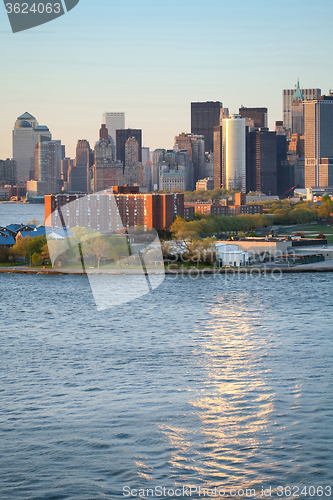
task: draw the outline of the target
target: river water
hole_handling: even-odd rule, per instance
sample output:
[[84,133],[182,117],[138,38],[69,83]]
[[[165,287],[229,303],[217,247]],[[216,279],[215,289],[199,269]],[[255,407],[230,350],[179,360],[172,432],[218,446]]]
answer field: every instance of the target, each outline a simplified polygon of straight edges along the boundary
[[10,224],[25,224],[35,218],[39,223],[40,225],[43,224],[45,217],[45,208],[44,204],[15,203],[0,203],[0,227],[6,226]]
[[255,490],[255,498],[264,498],[261,488],[272,489],[272,498],[287,498],[289,491],[280,489],[291,485],[293,494],[304,492],[302,498],[330,498],[333,464],[333,368],[332,301],[333,275],[323,273],[272,277],[230,276],[225,279],[207,276],[194,280],[189,277],[169,276],[157,290],[135,301],[104,312],[97,312],[86,276],[0,275],[0,408],[0,498],[6,500],[84,500],[128,498],[174,498],[187,498],[191,486],[192,498],[203,498],[203,491],[209,488],[233,498],[244,498],[246,488]]

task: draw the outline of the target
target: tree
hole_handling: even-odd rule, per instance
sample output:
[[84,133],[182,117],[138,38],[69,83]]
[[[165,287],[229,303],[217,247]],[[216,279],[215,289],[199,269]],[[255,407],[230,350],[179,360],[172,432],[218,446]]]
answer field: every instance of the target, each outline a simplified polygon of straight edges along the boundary
[[322,203],[318,210],[318,214],[320,218],[325,218],[329,217],[332,212],[333,214],[333,203],[330,198],[326,195],[324,196],[326,196],[330,199],[329,200],[325,199]]
[[184,230],[187,224],[187,222],[181,217],[179,216],[178,215],[172,224],[170,230],[175,236],[179,231]]
[[9,249],[4,246],[0,246],[0,262],[6,262],[8,258],[9,253]]
[[[55,262],[60,256],[66,252],[66,246],[64,240],[53,239],[49,239],[48,242],[47,247],[48,245],[48,250],[52,266],[53,268]],[[42,252],[43,255],[47,254],[46,253],[45,247],[44,245]]]
[[29,236],[26,237],[18,239],[17,243],[10,249],[10,254],[14,256],[15,258],[19,257],[23,257],[25,262],[27,253],[27,248],[28,244],[31,239]]
[[42,248],[41,251],[39,258],[40,256],[40,260],[44,265],[45,261],[49,261],[51,260],[50,257],[48,246],[46,243]]
[[85,253],[86,251],[89,255],[93,255],[97,259],[98,269],[100,268],[100,260],[103,258],[110,258],[111,254],[111,250],[109,241],[101,235],[97,236],[83,242],[83,249]]
[[32,264],[39,264],[41,260],[40,255],[35,252],[36,253],[33,253],[31,258]]
[[40,235],[42,236],[32,237],[30,240],[27,244],[26,249],[28,254],[32,256],[35,253],[40,254],[42,250],[42,249],[47,242],[46,236]]

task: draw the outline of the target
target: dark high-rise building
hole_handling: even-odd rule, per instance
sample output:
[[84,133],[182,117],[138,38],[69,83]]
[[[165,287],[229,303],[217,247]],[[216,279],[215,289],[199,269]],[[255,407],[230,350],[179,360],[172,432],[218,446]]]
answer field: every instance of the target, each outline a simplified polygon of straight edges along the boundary
[[214,129],[214,187],[219,189],[225,187],[225,181],[223,173],[223,131],[222,126],[215,126]]
[[256,190],[262,192],[267,195],[277,195],[277,164],[276,141],[276,135],[275,131],[261,130],[257,130],[256,135]]
[[134,137],[138,143],[138,161],[142,163],[142,131],[139,129],[122,129],[116,131],[116,157],[117,161],[121,161],[125,167],[125,146],[128,139]]
[[286,135],[276,135],[277,157],[277,193],[280,198],[284,198],[293,195],[293,189],[295,186],[295,176],[294,174],[295,170],[294,165],[287,161],[287,139]]
[[70,188],[72,191],[85,192],[90,192],[91,180],[91,174],[90,153],[91,151],[89,143],[87,140],[79,140],[77,144],[76,153],[75,165],[71,169],[71,177],[73,184]]
[[242,106],[239,110],[239,115],[243,118],[247,118],[252,119],[254,123],[254,127],[259,128],[265,128],[268,126],[267,123],[267,112],[268,112],[267,108],[250,108],[244,107]]
[[277,151],[276,132],[263,129],[252,130],[250,129],[247,134],[247,153],[246,157],[247,163],[247,191],[257,191],[272,196],[277,194]]
[[205,139],[205,149],[209,152],[214,150],[214,127],[219,126],[220,124],[220,120],[221,108],[223,108],[223,104],[219,101],[215,102],[191,102],[191,133],[195,135],[203,135]]
[[9,159],[5,159],[7,160],[0,160],[0,181],[1,183],[8,184],[12,186],[16,184],[17,182],[17,172],[16,161]]
[[256,131],[252,128],[246,126],[246,191],[247,193],[256,191]]

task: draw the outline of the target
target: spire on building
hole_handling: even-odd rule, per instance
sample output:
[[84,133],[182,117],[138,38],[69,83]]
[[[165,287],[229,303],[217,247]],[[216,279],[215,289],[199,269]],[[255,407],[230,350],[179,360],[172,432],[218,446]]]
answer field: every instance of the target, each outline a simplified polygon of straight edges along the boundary
[[297,84],[295,92],[293,98],[294,100],[298,99],[303,101],[304,100],[303,97],[300,87],[299,80],[298,78],[297,83]]

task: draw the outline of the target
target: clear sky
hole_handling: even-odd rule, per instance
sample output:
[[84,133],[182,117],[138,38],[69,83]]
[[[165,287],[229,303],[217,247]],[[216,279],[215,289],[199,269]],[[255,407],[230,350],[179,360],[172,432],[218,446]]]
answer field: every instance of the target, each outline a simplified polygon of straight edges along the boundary
[[93,147],[105,111],[126,111],[126,127],[143,128],[143,145],[153,148],[172,147],[174,135],[184,131],[190,131],[190,101],[219,100],[234,113],[241,106],[268,106],[270,127],[274,127],[274,121],[282,119],[282,88],[293,88],[299,76],[301,87],[320,87],[325,94],[333,87],[332,61],[333,21],[333,0],[208,0],[204,1],[192,0],[80,0],[78,6],[65,15],[45,25],[17,34],[12,34],[3,3],[0,4],[0,97],[2,117],[0,121],[0,159],[10,157],[12,153],[12,131],[16,118],[25,111],[32,113],[41,125],[48,125],[55,139],[61,139],[66,146],[67,155],[73,157],[77,139],[88,139]]

